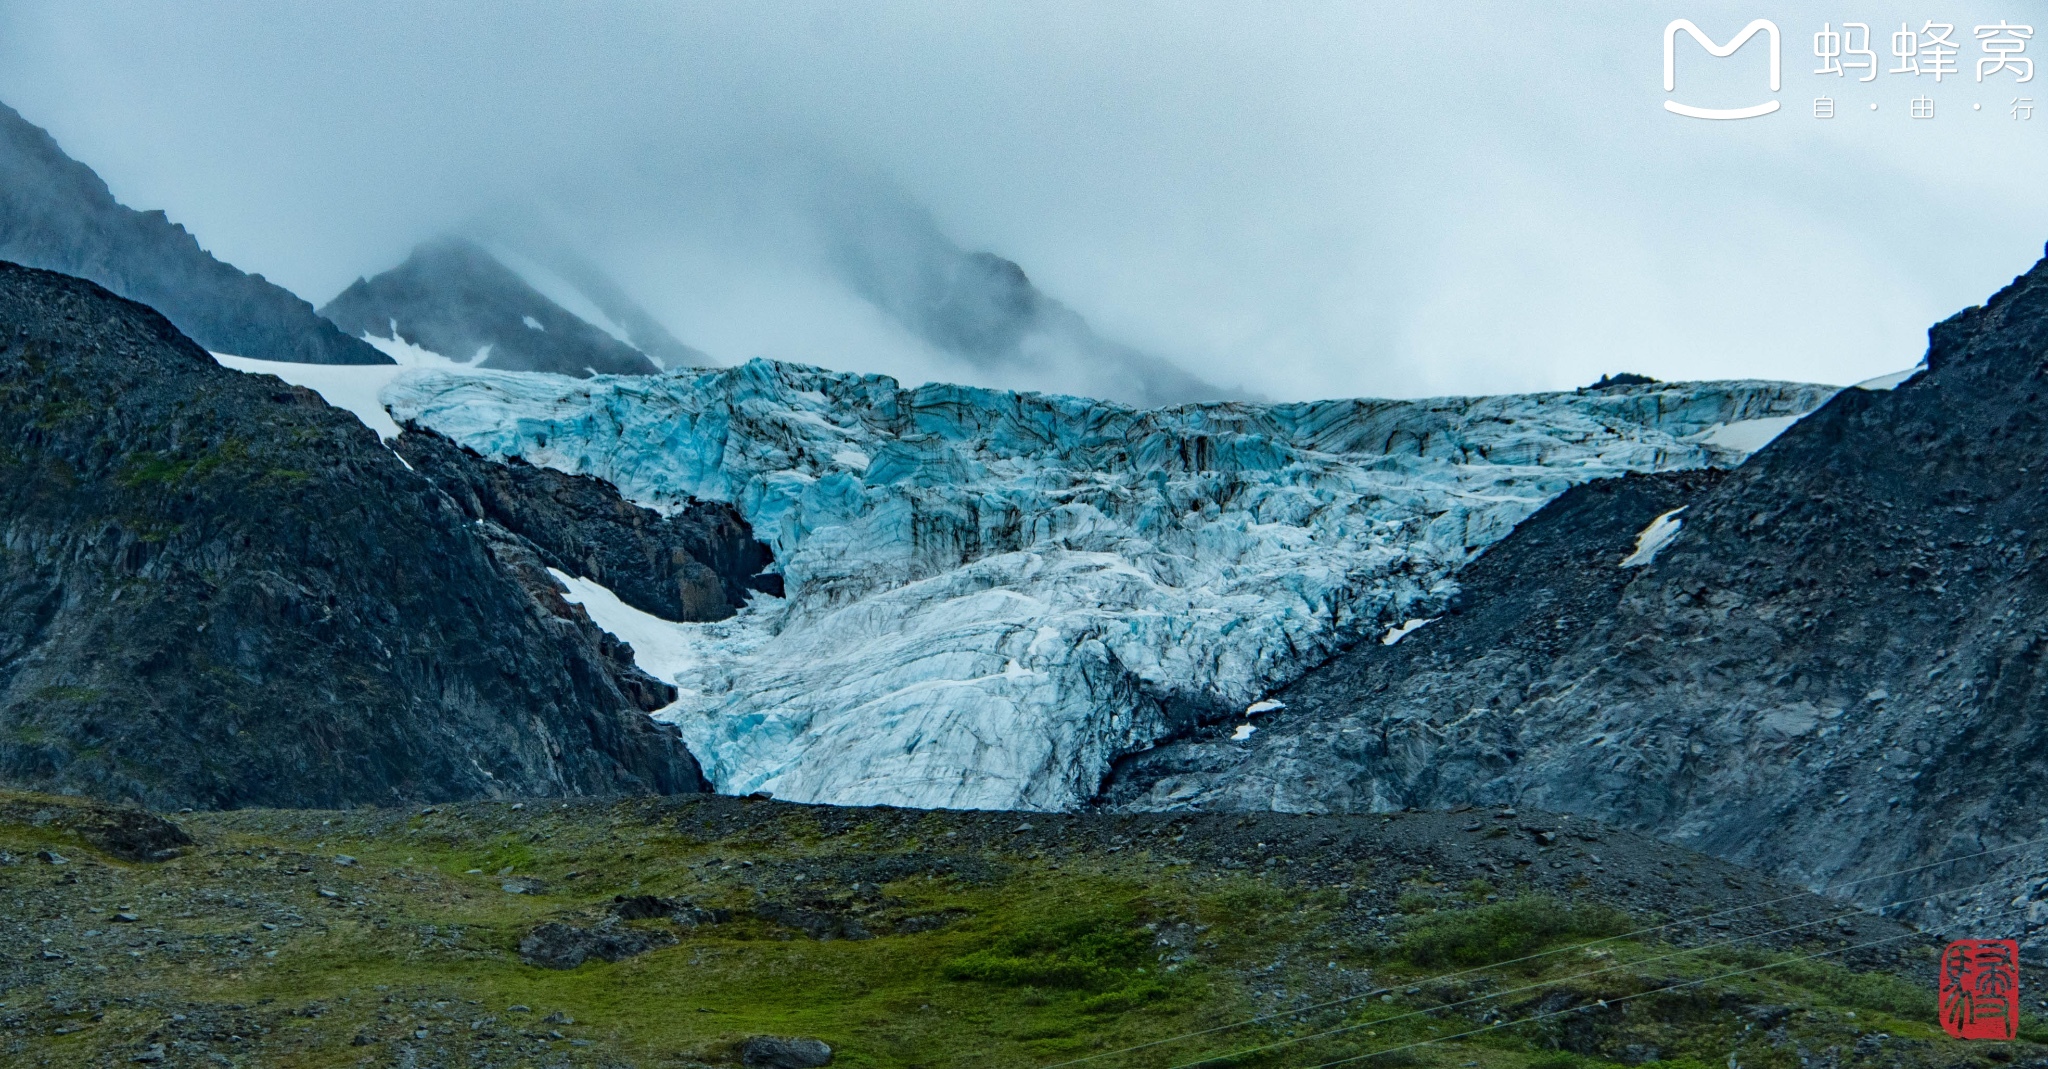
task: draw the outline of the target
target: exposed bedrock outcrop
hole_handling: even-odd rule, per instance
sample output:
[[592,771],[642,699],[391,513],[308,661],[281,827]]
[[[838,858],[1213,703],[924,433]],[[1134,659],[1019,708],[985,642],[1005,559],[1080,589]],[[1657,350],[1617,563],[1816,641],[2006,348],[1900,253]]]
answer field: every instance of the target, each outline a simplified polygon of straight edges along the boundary
[[624,500],[615,488],[599,479],[533,466],[517,458],[490,460],[431,431],[409,426],[392,446],[414,469],[439,485],[471,519],[493,523],[530,542],[546,566],[597,581],[633,607],[670,621],[705,621],[729,618],[754,589],[781,594],[781,576],[763,573],[773,559],[730,504],[688,500],[666,516]]
[[[1994,880],[1984,897],[1941,900],[1916,909],[1953,914],[1986,901],[2021,910],[2033,929],[2048,918],[2042,837],[2048,816],[2048,566],[2048,260],[1990,299],[1932,328],[1926,370],[1890,391],[1845,390],[1710,489],[1689,496],[1677,535],[1645,567],[1626,569],[1603,562],[1623,555],[1652,503],[1601,517],[1603,553],[1558,566],[1627,580],[1606,610],[1554,630],[1541,614],[1518,614],[1529,589],[1505,582],[1464,607],[1464,615],[1422,629],[1396,647],[1339,659],[1296,684],[1285,716],[1243,742],[1212,740],[1128,761],[1114,795],[1127,805],[1330,810],[1515,802],[1599,816],[1768,870],[1883,902]],[[1557,537],[1581,540],[1566,497],[1488,554],[1535,561]],[[1909,875],[1851,882],[1981,850],[1986,856]]]
[[141,801],[157,807],[330,806],[503,795],[690,791],[700,786],[697,766],[673,731],[644,714],[674,692],[633,667],[630,653],[562,599],[542,567],[516,567],[517,544],[492,537],[350,415],[274,378],[226,370],[156,313],[79,279],[0,263],[0,777],[15,785]]

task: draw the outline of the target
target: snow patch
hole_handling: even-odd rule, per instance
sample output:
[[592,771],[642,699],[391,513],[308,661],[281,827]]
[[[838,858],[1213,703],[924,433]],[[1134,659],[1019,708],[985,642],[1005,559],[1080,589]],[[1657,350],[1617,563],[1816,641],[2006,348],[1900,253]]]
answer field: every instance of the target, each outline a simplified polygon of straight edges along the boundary
[[1230,737],[1230,741],[1246,741],[1258,730],[1254,725],[1247,723],[1238,726]]
[[607,587],[587,578],[572,576],[550,567],[549,573],[565,591],[563,599],[582,606],[594,624],[632,646],[636,664],[651,675],[670,683],[701,664],[703,659],[700,649],[704,625],[672,622],[645,612],[625,603]]
[[400,428],[381,404],[379,396],[383,388],[408,369],[394,365],[344,365],[285,363],[213,353],[213,357],[221,365],[244,373],[273,375],[288,383],[313,390],[330,405],[349,411],[386,441],[398,436]]
[[1926,369],[1925,361],[1905,370],[1869,379],[1855,384],[1855,388],[1873,391],[1890,391]]
[[423,367],[454,368],[474,365],[485,352],[481,352],[467,362],[455,360],[437,352],[423,348],[406,340],[400,334],[395,319],[391,324],[391,337],[379,337],[366,331],[360,339],[391,358],[397,366],[405,368]]
[[393,337],[382,338],[366,333],[361,338],[394,360],[394,364],[337,365],[278,362],[211,352],[218,364],[244,373],[273,375],[288,383],[311,389],[330,405],[349,411],[387,442],[402,432],[381,401],[382,390],[408,371],[421,368],[457,369],[469,366],[403,340],[392,323]]
[[1729,450],[1746,456],[1762,449],[1802,417],[1804,413],[1800,414],[1742,420],[1718,425],[1696,439],[1701,443]]
[[1619,567],[1644,567],[1652,563],[1657,553],[1679,534],[1683,522],[1677,516],[1688,506],[1681,506],[1658,516],[1638,534],[1634,551],[1619,562]]
[[1412,618],[1405,621],[1400,625],[1389,628],[1381,637],[1381,644],[1387,646],[1395,645],[1412,632],[1434,621],[1434,618]]
[[1245,710],[1245,715],[1257,715],[1262,713],[1285,709],[1286,703],[1271,699],[1265,699],[1249,705]]
[[546,329],[544,325],[534,317],[530,315],[523,315],[522,320],[523,324],[528,328],[532,330],[544,332]]

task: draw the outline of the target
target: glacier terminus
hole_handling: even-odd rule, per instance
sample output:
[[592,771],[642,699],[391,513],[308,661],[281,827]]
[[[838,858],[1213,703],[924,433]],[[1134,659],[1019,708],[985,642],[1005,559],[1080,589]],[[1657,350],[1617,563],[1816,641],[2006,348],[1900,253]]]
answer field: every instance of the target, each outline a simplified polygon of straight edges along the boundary
[[593,584],[566,577],[595,620],[633,644],[644,667],[679,686],[681,698],[655,715],[677,725],[718,791],[806,801],[954,808],[1063,809],[1086,802],[1114,761],[1196,723],[1238,715],[1345,644],[1433,612],[1455,589],[1457,569],[1567,487],[1620,474],[1736,464],[1764,437],[1827,400],[1834,387],[1754,381],[1659,384],[1480,398],[1193,404],[1146,410],[1079,398],[933,384],[906,390],[889,378],[759,360],[738,367],[587,379],[458,368],[412,370],[381,394],[394,418],[428,427],[482,453],[605,478],[635,502],[663,511],[694,497],[732,502],[777,555],[786,597],[759,595],[733,620],[679,625],[632,610]]

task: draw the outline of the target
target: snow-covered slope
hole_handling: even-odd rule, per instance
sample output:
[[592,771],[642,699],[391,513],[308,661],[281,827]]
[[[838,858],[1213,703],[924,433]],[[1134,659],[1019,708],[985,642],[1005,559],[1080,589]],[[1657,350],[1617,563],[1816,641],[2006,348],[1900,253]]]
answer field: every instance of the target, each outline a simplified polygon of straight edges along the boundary
[[467,366],[394,337],[385,338],[365,334],[364,341],[393,361],[378,365],[338,365],[269,361],[216,352],[210,353],[219,364],[244,373],[274,375],[288,383],[316,391],[329,405],[349,411],[386,441],[397,437],[401,431],[382,404],[381,395],[384,388],[405,371],[419,367],[456,368]]
[[946,807],[1064,808],[1088,799],[1115,757],[1150,745],[1188,717],[1234,715],[1344,642],[1432,612],[1459,566],[1564,488],[1603,475],[1735,463],[1728,427],[1806,413],[1833,393],[1830,387],[1753,382],[1642,386],[1571,393],[1410,401],[1353,400],[1267,405],[1225,403],[1142,410],[1082,399],[935,385],[904,391],[891,379],[759,361],[731,369],[587,380],[475,370],[413,370],[384,389],[390,409],[482,452],[604,477],[640,503],[663,509],[691,496],[734,502],[781,562],[788,598],[759,597],[733,620],[689,626],[638,618],[592,589],[574,592],[599,622],[624,635],[684,693],[662,716],[678,724],[719,790],[815,801]]

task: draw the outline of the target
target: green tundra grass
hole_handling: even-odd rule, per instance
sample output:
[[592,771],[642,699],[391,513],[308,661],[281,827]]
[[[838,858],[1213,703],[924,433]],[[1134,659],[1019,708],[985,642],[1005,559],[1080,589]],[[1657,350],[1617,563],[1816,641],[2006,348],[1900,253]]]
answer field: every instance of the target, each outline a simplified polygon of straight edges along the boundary
[[[428,810],[246,811],[176,816],[196,842],[166,861],[125,861],[94,845],[75,800],[0,795],[1,1063],[10,1066],[672,1066],[738,1064],[737,1044],[755,1035],[818,1037],[845,1067],[1101,1067],[1392,1065],[1577,1069],[1633,1064],[1692,1069],[1747,1067],[2031,1064],[2048,1052],[2031,1044],[1958,1044],[1935,1027],[1927,939],[1887,937],[1884,965],[1855,965],[1816,929],[1765,941],[1741,940],[1740,929],[1628,934],[1669,918],[1604,896],[1597,881],[1550,885],[1529,874],[1457,881],[1364,851],[1306,859],[1277,816],[1245,832],[1228,817],[976,814],[821,808],[725,798],[465,803]],[[715,921],[613,920],[675,941],[626,959],[551,970],[521,961],[521,938],[546,921],[600,929],[622,896],[685,901]],[[1292,851],[1276,865],[1233,867],[1211,862],[1235,833]],[[1311,830],[1343,818],[1291,818]]]

